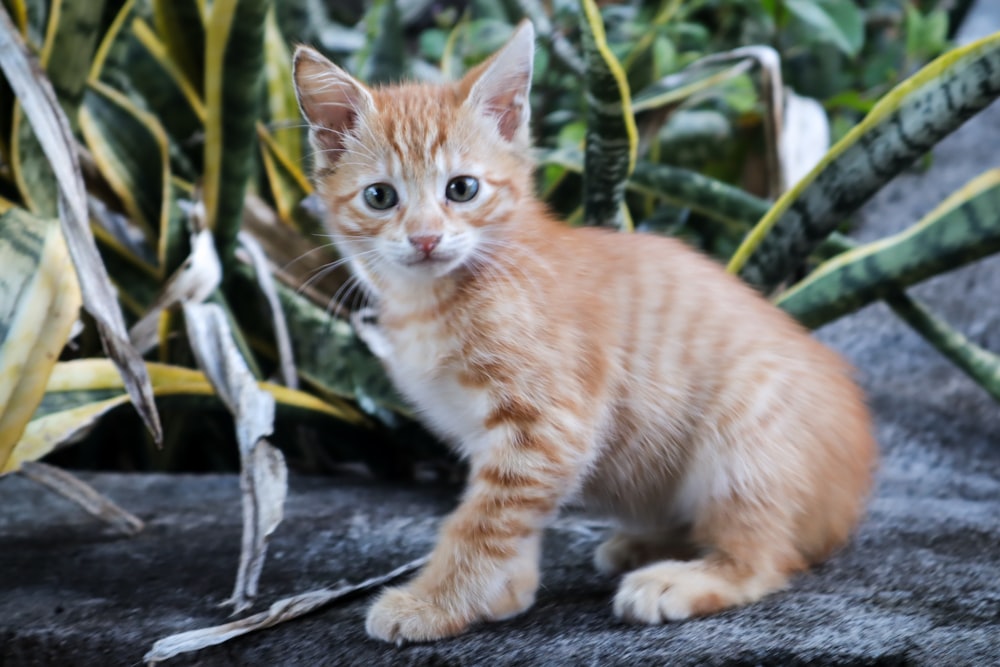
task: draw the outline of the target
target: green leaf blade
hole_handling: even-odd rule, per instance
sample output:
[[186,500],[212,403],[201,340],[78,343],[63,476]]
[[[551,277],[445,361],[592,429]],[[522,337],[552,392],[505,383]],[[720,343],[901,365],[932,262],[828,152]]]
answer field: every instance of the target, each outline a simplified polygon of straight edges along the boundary
[[879,298],[886,298],[902,289],[939,273],[959,267],[1000,250],[1000,181],[1000,170],[992,170],[969,183],[913,227],[888,238],[850,250],[827,261],[800,283],[780,296],[776,303],[808,327],[818,327]]
[[584,222],[590,225],[610,225],[626,229],[629,224],[623,215],[623,206],[626,183],[635,165],[638,140],[638,135],[631,107],[631,97],[628,84],[623,68],[608,47],[601,15],[594,0],[582,0],[581,25],[583,49],[587,66],[586,82],[587,110],[587,138],[585,152],[584,191]]
[[784,280],[847,215],[855,210],[887,182],[978,111],[1000,96],[1000,37],[999,33],[973,44],[946,54],[903,83],[881,101],[864,120],[831,149],[814,170],[781,198],[747,237],[728,265],[730,271],[740,273],[748,282],[768,291]]
[[254,166],[254,154],[257,148],[256,125],[259,119],[264,78],[264,44],[265,20],[270,4],[267,0],[217,0],[213,3],[207,32],[206,75],[205,83],[206,105],[204,198],[208,223],[214,232],[217,249],[224,267],[232,266],[238,232],[242,221],[245,192]]

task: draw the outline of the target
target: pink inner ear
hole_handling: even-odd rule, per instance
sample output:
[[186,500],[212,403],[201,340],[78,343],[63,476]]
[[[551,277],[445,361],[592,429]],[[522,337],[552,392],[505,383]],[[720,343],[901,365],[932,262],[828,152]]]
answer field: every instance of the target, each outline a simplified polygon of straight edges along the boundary
[[322,153],[322,158],[328,165],[335,161],[344,147],[344,137],[357,125],[360,109],[371,104],[370,96],[350,75],[315,52],[300,52],[296,58],[294,74],[297,94],[303,114],[310,124],[310,138],[315,148]]
[[354,128],[358,117],[357,111],[351,109],[345,109],[336,114],[326,113],[321,124],[311,123],[310,136],[315,148],[325,154],[324,158],[329,162],[337,159],[345,144],[344,136]]
[[529,95],[534,55],[533,32],[527,24],[518,29],[510,40],[482,70],[470,72],[470,77],[476,77],[470,92],[472,102],[487,115],[496,119],[499,131],[507,141],[518,142],[527,141],[527,127],[530,116]]
[[486,106],[487,113],[495,117],[501,134],[508,141],[513,141],[524,121],[523,114],[523,108],[518,99],[518,94],[512,90],[489,100]]

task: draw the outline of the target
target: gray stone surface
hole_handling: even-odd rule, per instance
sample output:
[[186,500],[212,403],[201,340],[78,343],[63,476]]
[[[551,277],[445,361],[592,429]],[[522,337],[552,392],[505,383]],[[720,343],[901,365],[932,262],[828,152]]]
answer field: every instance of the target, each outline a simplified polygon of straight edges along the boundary
[[[609,605],[616,581],[593,573],[589,556],[603,534],[603,525],[569,514],[548,533],[539,603],[521,617],[439,643],[395,648],[366,639],[362,628],[366,597],[347,601],[291,623],[168,663],[189,665],[1000,665],[1000,406],[879,304],[823,328],[819,336],[854,361],[876,416],[883,461],[869,515],[851,544],[821,567],[795,579],[789,588],[755,605],[710,618],[653,628],[625,625],[612,618]],[[132,476],[97,474],[85,478],[149,522],[137,538],[120,538],[89,520],[65,501],[18,477],[0,478],[0,665],[137,665],[154,640],[171,633],[227,621],[226,613],[216,605],[229,594],[236,565],[240,523],[237,479],[227,476]],[[289,594],[384,572],[427,551],[439,518],[453,505],[455,492],[416,486],[404,488],[354,479],[322,479],[293,477],[285,521],[275,536],[262,581],[261,606]],[[994,105],[939,146],[930,171],[904,174],[866,206],[857,236],[866,241],[906,227],[972,176],[1000,164],[1000,106]],[[922,284],[912,292],[983,347],[1000,352],[1000,256]]]

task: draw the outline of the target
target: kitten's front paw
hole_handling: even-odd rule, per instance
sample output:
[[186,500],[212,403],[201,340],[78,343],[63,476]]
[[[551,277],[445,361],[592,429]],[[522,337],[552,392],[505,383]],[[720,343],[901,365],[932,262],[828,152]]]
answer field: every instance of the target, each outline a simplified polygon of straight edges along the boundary
[[469,620],[457,617],[431,602],[416,595],[407,588],[389,588],[379,598],[369,610],[366,622],[366,630],[370,637],[400,644],[406,641],[417,642],[434,640],[457,635],[468,627]]
[[391,346],[379,327],[377,321],[377,311],[373,308],[367,307],[352,312],[350,318],[351,323],[356,335],[361,339],[375,356],[380,359],[387,359],[391,353]]

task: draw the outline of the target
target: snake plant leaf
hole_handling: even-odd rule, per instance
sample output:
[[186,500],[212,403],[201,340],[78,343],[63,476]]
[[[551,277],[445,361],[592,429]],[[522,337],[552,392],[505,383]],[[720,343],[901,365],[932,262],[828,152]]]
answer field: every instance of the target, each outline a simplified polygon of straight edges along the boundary
[[140,356],[128,342],[123,317],[89,228],[86,194],[76,152],[75,139],[48,81],[32,59],[24,43],[5,10],[0,10],[0,67],[18,98],[59,184],[59,208],[61,225],[81,288],[84,306],[94,319],[106,351],[115,362],[124,378],[134,405],[156,441],[161,441],[162,432],[145,366]]
[[[201,91],[188,79],[178,63],[173,60],[167,45],[142,18],[136,18],[131,25],[131,31],[136,40],[156,63],[167,81],[175,88],[172,97],[177,98],[177,92],[186,104],[187,109],[171,107],[171,113],[182,111],[195,117],[199,124],[204,123],[207,115]],[[167,108],[161,104],[156,104],[157,95],[144,92],[149,86],[143,85],[144,81],[133,76],[133,83],[139,86],[146,98],[151,100],[153,108]],[[174,134],[180,140],[188,139],[188,134]]]
[[253,166],[256,140],[256,124],[260,117],[264,63],[264,27],[267,11],[271,3],[266,0],[215,0],[211,5],[206,34],[205,87],[206,115],[203,187],[207,223],[215,235],[217,248],[224,267],[231,267],[242,216],[244,197]]
[[117,290],[120,303],[125,310],[137,318],[142,316],[156,297],[161,285],[158,268],[154,263],[145,259],[106,230],[95,225],[93,231],[97,247],[103,262]]
[[672,20],[680,8],[683,0],[666,0],[649,23],[641,36],[622,62],[623,69],[627,72],[631,71],[635,63],[643,57],[653,44],[661,28]]
[[58,215],[58,187],[51,166],[46,157],[26,115],[22,103],[19,99],[14,103],[11,134],[10,157],[13,174],[21,200],[30,211],[42,217],[54,217]]
[[[24,461],[35,461],[57,449],[71,444],[84,435],[108,412],[127,403],[129,397],[113,364],[107,359],[91,358],[56,363],[49,376],[42,400],[5,464],[0,465],[0,474],[15,471]],[[335,420],[361,426],[367,423],[367,418],[347,401],[323,401],[309,394],[262,381],[258,386],[275,398],[278,415],[298,421],[305,419]],[[214,388],[201,371],[171,365],[149,362],[148,368],[155,395],[160,400],[177,397],[194,397],[199,399],[199,406],[205,405],[204,400],[217,398]]]
[[853,57],[857,55],[864,43],[864,18],[861,10],[853,0],[784,0],[783,6],[793,16],[807,26],[816,41],[823,41],[831,43],[846,56]]
[[507,0],[504,4],[508,6],[508,12],[511,16],[524,17],[531,21],[539,39],[550,43],[552,55],[562,64],[564,68],[576,76],[582,77],[586,75],[587,69],[587,64],[575,47],[560,31],[555,29],[550,19],[548,11],[539,0]]
[[13,208],[0,215],[0,266],[4,267],[0,277],[0,406],[0,470],[7,466],[15,446],[44,394],[46,382],[78,316],[81,303],[80,289],[74,273],[65,269],[70,261],[57,219],[38,219],[21,208]]
[[954,269],[1000,250],[1000,169],[994,169],[978,177],[953,194],[915,225],[898,234],[845,252],[823,263],[803,280],[779,296],[777,304],[809,327],[818,327],[869,303],[943,271]]
[[154,26],[171,61],[182,75],[188,87],[197,92],[199,97],[204,95],[205,58],[207,42],[203,0],[152,0]]
[[46,28],[49,24],[49,18],[52,8],[51,3],[44,0],[25,0],[21,2],[15,2],[8,5],[15,20],[22,36],[28,44],[38,47],[44,43],[45,39]]
[[258,138],[260,142],[262,159],[269,189],[280,218],[284,223],[308,235],[325,234],[323,227],[315,217],[307,214],[300,206],[301,202],[313,192],[312,185],[299,166],[302,162],[293,162],[273,134],[261,122],[258,126]]
[[885,296],[885,301],[896,314],[964,372],[974,380],[996,400],[1000,402],[1000,355],[992,353],[975,344],[931,312],[924,306],[901,291]]
[[[296,291],[282,284],[276,283],[278,296],[285,314],[299,376],[327,400],[346,399],[356,401],[366,413],[381,416],[390,413],[410,415],[410,410],[396,392],[380,363],[357,337],[347,321],[333,315],[331,311],[335,303],[326,308],[318,306]],[[238,265],[236,276],[236,290],[246,293],[256,289],[256,282],[249,267]],[[246,304],[234,303],[239,320],[248,321],[241,309]]]
[[105,0],[89,0],[85,2],[58,1],[59,9],[52,15],[58,17],[58,25],[47,40],[46,49],[48,53],[45,65],[47,74],[73,130],[77,129],[77,110],[82,102],[90,70],[92,57],[100,41],[102,16],[105,8]]
[[372,84],[382,84],[400,80],[406,74],[406,55],[404,50],[406,42],[403,32],[403,25],[397,0],[374,0],[364,19],[365,29],[367,36],[367,44],[357,55],[357,62],[355,68],[362,80]]
[[832,148],[810,174],[785,194],[755,227],[731,259],[727,269],[768,292],[786,278],[838,224],[889,180],[965,121],[1000,95],[1000,32],[941,56],[895,88],[876,105],[865,119]]
[[[655,197],[680,208],[688,208],[734,229],[747,230],[769,210],[770,203],[729,184],[693,171],[669,165],[657,164],[642,160],[637,162],[635,169],[626,186],[628,191]],[[538,156],[539,163],[545,165],[558,165],[573,173],[583,173],[583,158],[579,151],[566,148],[539,151]]]
[[169,139],[157,116],[141,109],[129,98],[99,80],[91,80],[80,115],[81,130],[98,170],[115,193],[132,224],[143,230],[151,245],[155,244],[157,259],[157,275],[161,280],[178,268],[188,250],[187,234],[171,175]]
[[137,107],[128,97],[99,81],[94,81],[88,86],[80,114],[80,125],[83,136],[99,170],[118,198],[131,221],[142,229],[149,240],[158,239],[161,229],[166,227],[171,195],[171,187],[166,134],[156,118]]
[[743,58],[734,63],[709,68],[696,61],[683,70],[662,78],[639,91],[632,99],[632,107],[634,114],[677,104],[705,90],[711,89],[748,72],[753,67],[753,61],[747,58]]
[[303,164],[303,132],[300,112],[294,88],[291,68],[292,58],[287,44],[277,23],[275,11],[273,7],[268,14],[265,26],[265,50],[268,114],[268,125],[271,135],[291,164]]
[[[101,400],[124,392],[124,386],[112,363],[106,359],[90,358],[57,363],[49,379],[44,398],[33,418],[38,418],[64,410],[86,405],[96,399]],[[269,382],[259,382],[258,386],[275,397],[278,413],[292,417],[314,416],[323,419],[333,419],[363,426],[368,420],[352,404],[344,400],[324,401],[310,394]],[[189,395],[194,396],[212,396],[216,393],[202,371],[173,365],[148,362],[149,373],[157,396]]]
[[688,208],[737,230],[742,229],[744,234],[769,209],[769,203],[736,187],[694,171],[668,165],[639,161],[628,185],[629,190],[658,197],[675,206]]
[[86,436],[102,417],[115,408],[128,403],[128,394],[120,392],[113,397],[86,403],[82,405],[51,413],[31,421],[27,426],[22,437],[13,450],[10,457],[0,469],[0,475],[18,471],[24,463],[38,460],[57,449],[74,443]]
[[580,0],[582,41],[587,70],[585,82],[587,103],[587,126],[584,179],[584,223],[590,225],[611,225],[627,230],[623,208],[626,182],[636,163],[638,135],[633,115],[629,88],[624,71],[607,44],[602,18],[595,0]]
[[2,4],[5,5],[11,16],[12,21],[22,36],[26,36],[28,27],[28,8],[25,0],[3,0]]
[[125,0],[121,6],[102,37],[90,61],[90,67],[88,77],[88,81],[100,80],[104,74],[104,69],[110,55],[119,41],[125,26],[134,15],[136,0]]
[[201,95],[189,82],[171,58],[166,46],[149,25],[142,18],[134,18],[120,41],[127,54],[127,60],[119,65],[119,77],[128,81],[121,89],[154,114],[167,135],[171,172],[190,180],[200,179],[204,155],[203,134],[207,112]]

